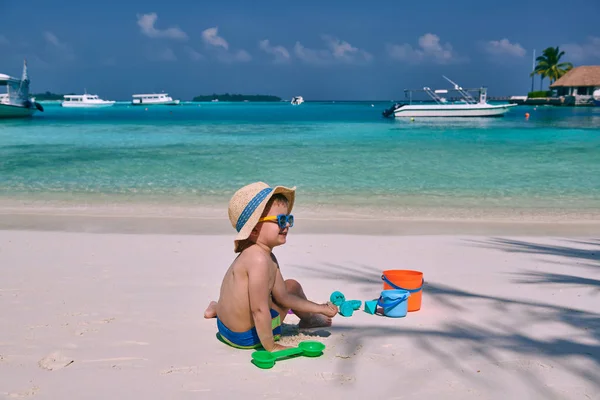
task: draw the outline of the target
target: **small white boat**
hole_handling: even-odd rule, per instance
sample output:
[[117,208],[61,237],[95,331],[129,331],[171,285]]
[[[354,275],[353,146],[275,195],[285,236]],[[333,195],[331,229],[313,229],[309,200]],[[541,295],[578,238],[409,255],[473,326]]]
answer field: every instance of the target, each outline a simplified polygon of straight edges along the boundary
[[162,93],[160,94],[136,94],[132,95],[133,99],[131,103],[133,105],[145,105],[143,106],[152,105],[179,105],[181,100],[175,100],[166,93]]
[[303,97],[301,96],[296,96],[292,98],[291,103],[293,105],[299,105],[303,103],[304,101]]
[[86,93],[82,95],[64,95],[64,101],[61,103],[62,107],[73,108],[101,108],[113,106],[115,103],[115,101],[110,101],[101,99],[96,95],[91,95]]
[[[444,78],[454,85],[454,89],[433,90],[428,87],[426,87],[421,90],[405,90],[405,93],[410,99],[408,104],[396,104],[383,112],[383,117],[393,117],[397,118],[406,117],[494,117],[503,115],[517,104],[501,104],[495,105],[487,103],[487,89],[483,87],[476,89],[464,89],[444,76]],[[412,92],[424,92],[432,98],[435,104],[412,104]],[[446,94],[450,91],[458,92],[462,100],[450,102],[439,94]],[[479,91],[479,99],[477,100],[468,93],[471,91]]]
[[598,89],[594,91],[592,96],[594,104],[594,105],[600,107],[600,89]]
[[25,60],[21,79],[15,78],[5,74],[0,74],[0,87],[6,87],[6,93],[0,93],[0,118],[17,118],[30,117],[37,111],[44,111],[43,107],[32,98],[29,94],[29,79],[27,73],[27,65]]

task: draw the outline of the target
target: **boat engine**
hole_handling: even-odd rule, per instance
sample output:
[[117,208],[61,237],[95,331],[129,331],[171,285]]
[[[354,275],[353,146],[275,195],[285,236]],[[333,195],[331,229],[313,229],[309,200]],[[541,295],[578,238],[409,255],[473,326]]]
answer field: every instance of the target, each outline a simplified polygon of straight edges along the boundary
[[394,117],[394,113],[397,109],[401,107],[402,106],[398,104],[394,104],[393,106],[386,110],[382,112],[382,114],[385,118]]
[[35,108],[40,111],[43,112],[44,110],[42,105],[34,101],[30,100],[26,100],[23,105],[27,108]]

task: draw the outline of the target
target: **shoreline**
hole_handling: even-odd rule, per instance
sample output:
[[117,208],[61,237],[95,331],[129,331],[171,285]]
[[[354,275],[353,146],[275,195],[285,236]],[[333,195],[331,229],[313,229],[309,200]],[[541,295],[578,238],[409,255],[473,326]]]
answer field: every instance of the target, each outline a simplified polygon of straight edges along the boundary
[[[591,236],[600,235],[600,220],[586,218],[570,219],[526,218],[515,216],[511,219],[493,218],[434,218],[390,216],[385,218],[371,217],[340,213],[334,214],[308,210],[295,210],[296,224],[293,229],[293,234],[330,234],[388,236],[427,235],[507,235],[520,236],[524,235],[545,236]],[[112,210],[86,209],[79,210],[51,209],[11,209],[0,207],[0,230],[14,230],[104,233],[209,235],[233,235],[234,232],[226,215],[226,210],[205,209],[168,211],[163,209],[152,212],[141,210],[117,208]]]
[[[417,235],[486,235],[589,236],[600,235],[600,208],[574,209],[520,207],[473,207],[396,205],[392,204],[362,205],[342,203],[336,207],[330,204],[311,204],[304,200],[302,205],[297,205],[292,212],[296,216],[295,234],[312,234],[387,235],[394,236]],[[51,197],[23,199],[0,196],[0,230],[50,231],[141,234],[230,235],[234,233],[227,216],[228,199],[217,196],[200,196],[195,204],[188,198],[169,197],[141,198],[114,196],[64,199]]]
[[[420,203],[418,198],[408,198],[391,202],[375,202],[369,203],[347,202],[342,196],[337,204],[331,200],[297,198],[293,213],[308,218],[328,219],[391,220],[454,221],[551,222],[600,222],[600,207],[595,207],[588,203],[579,207],[560,207],[538,204],[509,206],[505,205],[473,204],[470,200],[462,203],[453,198],[446,202],[441,199],[435,203]],[[133,197],[118,195],[108,195],[70,198],[58,197],[19,198],[0,195],[0,214],[36,214],[98,216],[152,216],[216,218],[226,218],[229,196],[216,195],[212,196],[185,197],[171,196]]]

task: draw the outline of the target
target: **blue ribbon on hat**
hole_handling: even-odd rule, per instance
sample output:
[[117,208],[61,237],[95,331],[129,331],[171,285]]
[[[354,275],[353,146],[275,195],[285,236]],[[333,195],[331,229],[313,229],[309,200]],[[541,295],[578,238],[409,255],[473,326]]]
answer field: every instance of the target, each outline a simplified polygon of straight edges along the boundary
[[262,190],[256,194],[246,206],[240,215],[237,221],[236,225],[236,229],[239,233],[243,227],[247,222],[250,217],[258,207],[263,200],[274,190],[270,187]]

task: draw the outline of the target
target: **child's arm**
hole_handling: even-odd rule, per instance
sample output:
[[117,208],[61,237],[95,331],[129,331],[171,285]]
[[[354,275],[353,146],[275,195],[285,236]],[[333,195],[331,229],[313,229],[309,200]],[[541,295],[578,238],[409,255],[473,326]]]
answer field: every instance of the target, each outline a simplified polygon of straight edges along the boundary
[[272,351],[276,347],[273,336],[269,299],[270,288],[269,287],[269,271],[270,267],[266,259],[261,259],[252,264],[252,268],[248,268],[248,284],[250,308],[258,336],[262,345],[265,350]]
[[272,291],[272,295],[276,302],[283,307],[290,308],[295,311],[322,314],[329,316],[333,316],[337,313],[337,309],[332,308],[325,304],[318,304],[289,293],[286,288],[284,280],[279,269],[278,268],[274,286]]

